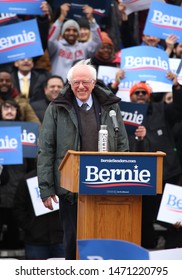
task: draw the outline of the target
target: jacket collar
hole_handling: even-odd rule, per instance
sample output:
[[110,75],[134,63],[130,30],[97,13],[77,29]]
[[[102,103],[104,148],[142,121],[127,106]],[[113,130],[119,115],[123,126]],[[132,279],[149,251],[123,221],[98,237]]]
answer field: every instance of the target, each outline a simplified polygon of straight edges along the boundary
[[[118,103],[122,100],[114,94],[103,82],[99,80],[96,84],[92,93],[93,97],[96,98],[101,106],[108,106],[113,104]],[[71,89],[71,86],[67,83],[59,95],[52,103],[59,106],[59,105],[63,104],[72,107],[74,96],[74,95]]]

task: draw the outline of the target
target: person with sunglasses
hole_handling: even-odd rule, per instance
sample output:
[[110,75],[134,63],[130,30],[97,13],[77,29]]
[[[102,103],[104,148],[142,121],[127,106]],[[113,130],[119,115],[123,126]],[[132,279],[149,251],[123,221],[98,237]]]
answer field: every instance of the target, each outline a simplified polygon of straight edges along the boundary
[[[166,183],[178,185],[180,181],[182,170],[177,151],[175,145],[175,141],[172,129],[176,122],[180,121],[182,118],[182,86],[178,83],[176,75],[169,71],[166,76],[173,81],[172,91],[173,93],[173,101],[169,104],[162,102],[154,102],[152,97],[155,97],[155,93],[152,93],[150,86],[143,81],[133,85],[130,89],[130,100],[134,103],[148,104],[148,109],[142,125],[147,130],[143,138],[138,139],[143,142],[143,151],[150,152],[162,151],[166,153],[163,166],[163,190]],[[151,249],[157,246],[158,237],[154,228],[154,223],[156,220],[162,194],[156,196],[143,196],[142,230],[142,241],[141,245],[147,249]],[[175,240],[171,240],[169,244],[175,244]],[[168,228],[168,224],[164,226]],[[166,240],[168,234],[166,232]],[[130,143],[130,149],[131,147],[131,141]]]
[[130,90],[130,98],[131,102],[140,103],[148,103],[150,100],[151,95],[151,91],[149,87],[146,83],[142,82],[141,82],[139,83],[138,83],[132,86],[132,88]]

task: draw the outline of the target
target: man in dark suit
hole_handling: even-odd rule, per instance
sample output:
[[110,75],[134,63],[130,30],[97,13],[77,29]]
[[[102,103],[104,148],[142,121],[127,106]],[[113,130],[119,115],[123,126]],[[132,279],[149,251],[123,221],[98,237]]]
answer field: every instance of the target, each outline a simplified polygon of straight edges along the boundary
[[[15,66],[13,71],[12,72],[12,76],[14,81],[14,85],[20,93],[30,100],[30,101],[34,101],[42,99],[44,96],[44,84],[47,79],[51,76],[50,72],[44,69],[38,69],[34,68],[34,63],[32,58],[28,58],[16,61],[15,60],[14,66]],[[26,88],[25,90],[24,82],[25,78]]]
[[44,116],[46,110],[50,102],[56,98],[59,94],[61,90],[62,90],[64,86],[64,82],[62,78],[60,76],[56,75],[53,75],[49,77],[44,84],[44,98],[41,99],[36,101],[30,102],[31,107],[32,107],[39,119],[41,123],[42,123]]

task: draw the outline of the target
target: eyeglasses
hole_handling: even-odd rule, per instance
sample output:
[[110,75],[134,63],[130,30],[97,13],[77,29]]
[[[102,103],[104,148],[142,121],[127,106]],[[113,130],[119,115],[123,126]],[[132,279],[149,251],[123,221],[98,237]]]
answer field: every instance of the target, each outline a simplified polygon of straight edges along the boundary
[[76,87],[80,85],[81,82],[83,86],[89,86],[92,82],[93,84],[93,79],[91,80],[77,81],[78,80],[72,81],[69,82],[74,86],[76,86]]
[[148,93],[146,91],[138,90],[139,91],[135,91],[134,94],[139,95],[141,92],[144,96],[145,95]]
[[11,105],[6,105],[8,104],[2,106],[2,108],[6,111],[10,110],[9,109],[13,111],[16,111],[17,109],[17,108]]

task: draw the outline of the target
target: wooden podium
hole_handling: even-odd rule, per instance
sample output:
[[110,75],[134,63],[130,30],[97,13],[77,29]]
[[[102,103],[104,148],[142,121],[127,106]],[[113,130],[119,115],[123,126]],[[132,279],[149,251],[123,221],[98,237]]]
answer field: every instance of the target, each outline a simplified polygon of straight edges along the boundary
[[162,152],[147,153],[145,152],[140,153],[138,152],[83,152],[78,152],[69,150],[65,156],[59,168],[61,175],[61,187],[62,187],[74,193],[78,193],[78,208],[77,231],[77,240],[86,239],[113,239],[129,241],[139,245],[141,244],[141,225],[142,195],[108,194],[95,194],[97,195],[89,194],[79,194],[80,160],[81,156],[85,155],[89,157],[95,156],[127,156],[128,158],[133,157],[144,156],[150,158],[151,156],[156,158],[156,193],[162,193],[163,158],[166,154]]

